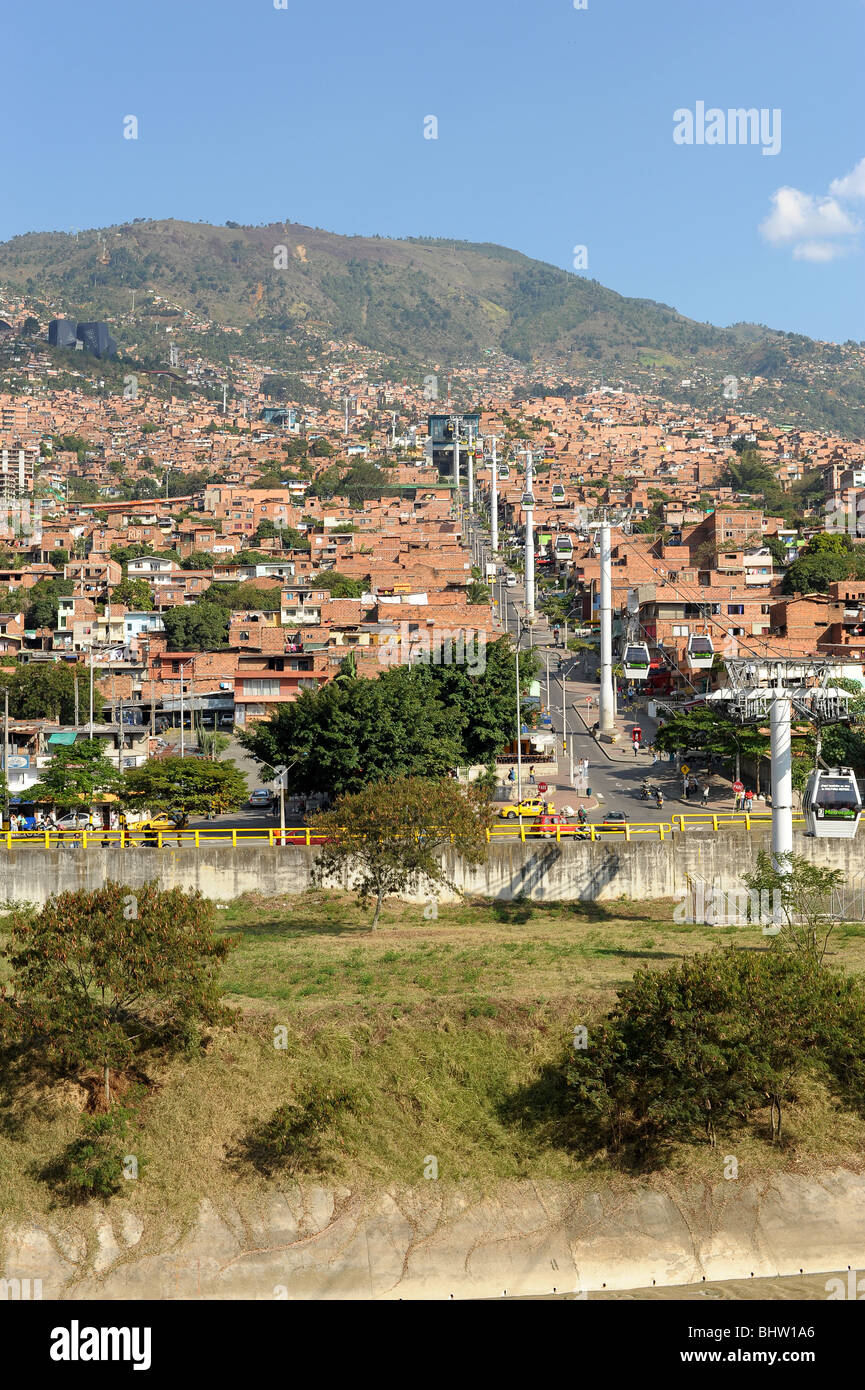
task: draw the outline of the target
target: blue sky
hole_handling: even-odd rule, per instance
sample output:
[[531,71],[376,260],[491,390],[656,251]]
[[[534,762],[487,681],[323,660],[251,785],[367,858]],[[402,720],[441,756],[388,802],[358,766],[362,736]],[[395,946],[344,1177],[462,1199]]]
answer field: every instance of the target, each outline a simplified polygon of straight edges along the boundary
[[[504,244],[570,269],[576,245],[588,248],[587,274],[616,290],[662,301],[697,319],[724,324],[746,319],[831,340],[865,339],[865,127],[861,107],[861,60],[865,45],[865,0],[590,0],[582,11],[570,0],[293,0],[282,10],[271,0],[86,0],[43,0],[6,11],[3,115],[0,121],[0,239],[30,230],[101,226],[138,216],[255,223],[288,219],[344,233],[440,236]],[[781,152],[764,156],[760,145],[674,143],[674,111],[707,108],[781,109]],[[138,116],[139,139],[122,138],[126,115]],[[423,139],[424,117],[437,117],[438,139]]]

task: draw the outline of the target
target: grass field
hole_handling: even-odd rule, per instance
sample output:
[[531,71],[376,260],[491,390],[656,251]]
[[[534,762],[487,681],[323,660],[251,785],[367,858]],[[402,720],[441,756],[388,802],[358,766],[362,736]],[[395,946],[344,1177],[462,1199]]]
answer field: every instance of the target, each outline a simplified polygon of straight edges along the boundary
[[[138,1083],[128,1147],[140,1160],[140,1178],[123,1186],[121,1198],[155,1223],[190,1219],[201,1197],[261,1200],[283,1183],[308,1174],[354,1188],[421,1183],[429,1156],[437,1159],[439,1179],[490,1186],[515,1178],[556,1179],[591,1185],[631,1183],[635,1178],[573,1148],[563,1104],[562,1068],[576,1023],[593,1024],[638,966],[663,966],[720,942],[764,950],[759,930],[673,923],[671,903],[469,904],[439,907],[437,919],[427,920],[422,906],[387,903],[378,932],[369,934],[368,916],[347,896],[312,892],[286,900],[246,898],[219,913],[220,932],[240,939],[223,975],[236,1027],[217,1030],[202,1054],[150,1070]],[[813,1086],[786,1111],[784,1142],[772,1149],[754,1128],[721,1137],[719,1149],[683,1144],[673,1149],[668,1168],[639,1180],[720,1179],[724,1154],[736,1154],[741,1178],[786,1169],[813,1173],[839,1161],[858,1168],[865,1143],[865,1123]],[[47,1211],[53,1196],[38,1172],[78,1132],[89,1093],[81,1086],[31,1077],[24,1089],[0,1095],[0,1221]],[[279,1107],[312,1095],[332,1110],[304,1136],[297,1166],[267,1172],[260,1163],[262,1127]],[[865,926],[839,927],[828,962],[858,973],[865,970]]]

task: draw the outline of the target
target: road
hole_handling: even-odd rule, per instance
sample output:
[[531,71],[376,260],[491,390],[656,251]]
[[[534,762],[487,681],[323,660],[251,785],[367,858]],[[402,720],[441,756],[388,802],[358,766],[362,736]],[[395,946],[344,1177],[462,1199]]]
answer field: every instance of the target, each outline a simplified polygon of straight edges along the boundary
[[[681,778],[667,761],[653,763],[652,755],[642,749],[635,757],[631,749],[620,745],[609,751],[593,737],[591,730],[598,717],[597,699],[598,685],[586,673],[580,658],[556,649],[548,623],[536,607],[536,619],[530,629],[525,620],[525,588],[520,581],[514,588],[494,585],[494,596],[500,596],[503,625],[523,651],[533,645],[541,660],[541,704],[546,707],[547,666],[549,675],[551,729],[557,734],[558,772],[548,779],[548,796],[558,809],[575,799],[569,776],[569,758],[562,753],[564,727],[566,722],[575,767],[581,759],[589,759],[588,784],[600,806],[587,812],[589,822],[600,823],[610,811],[625,811],[633,823],[668,823],[671,814],[702,809],[696,800],[683,800]],[[479,564],[490,558],[488,537],[475,523],[470,530],[471,544]],[[640,790],[644,778],[664,792],[665,802],[663,809],[641,799]],[[530,795],[536,790],[529,781],[528,767],[523,763],[523,794]],[[704,767],[701,761],[693,766],[698,778]],[[637,709],[632,722],[645,723]],[[590,696],[594,701],[592,709],[587,708],[586,701]],[[644,833],[657,835],[651,827]]]

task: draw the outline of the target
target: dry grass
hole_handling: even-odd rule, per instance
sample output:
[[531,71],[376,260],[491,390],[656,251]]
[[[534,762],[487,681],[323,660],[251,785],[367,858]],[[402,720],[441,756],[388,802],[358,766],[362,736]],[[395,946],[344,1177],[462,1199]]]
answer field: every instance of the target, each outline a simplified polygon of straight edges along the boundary
[[[765,942],[750,928],[716,929],[672,922],[672,904],[615,902],[608,904],[471,903],[439,908],[437,920],[424,919],[422,906],[387,904],[378,933],[368,933],[368,916],[344,895],[309,893],[284,901],[244,899],[220,914],[220,930],[242,938],[225,969],[226,994],[236,1013],[236,1028],[217,1032],[202,1055],[148,1071],[153,1083],[140,1101],[129,1146],[143,1161],[141,1179],[124,1185],[122,1198],[155,1226],[191,1218],[200,1198],[262,1200],[284,1179],[268,1179],[240,1157],[245,1138],[280,1106],[312,1088],[349,1091],[353,1104],[323,1135],[320,1157],[309,1171],[358,1187],[421,1182],[427,1155],[438,1157],[440,1179],[492,1185],[513,1178],[549,1178],[581,1183],[625,1183],[633,1179],[573,1149],[561,1108],[561,1069],[575,1024],[597,1018],[638,966],[662,967],[720,941],[762,950]],[[691,1144],[675,1147],[664,1172],[639,1177],[661,1184],[680,1177],[721,1179],[724,1154],[737,1156],[740,1180],[781,1170],[816,1172],[838,1162],[857,1167],[865,1142],[865,1122],[842,1109],[815,1084],[809,1084],[785,1116],[785,1142],[772,1149],[756,1126],[722,1137],[719,1150]],[[46,1212],[52,1199],[37,1171],[79,1132],[84,1093],[80,1088],[32,1079],[23,1090],[0,1097],[0,1220]],[[865,929],[851,926],[836,933],[831,961],[855,972],[865,970]],[[274,1029],[286,1028],[286,1050],[274,1047]]]

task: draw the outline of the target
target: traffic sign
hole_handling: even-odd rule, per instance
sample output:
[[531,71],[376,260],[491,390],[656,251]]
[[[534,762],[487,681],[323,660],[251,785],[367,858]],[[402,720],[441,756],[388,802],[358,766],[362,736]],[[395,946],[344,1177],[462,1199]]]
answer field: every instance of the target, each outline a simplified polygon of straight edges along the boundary
[[541,794],[545,793],[548,789],[548,784],[542,781],[538,783],[538,789]]
[[732,786],[732,790],[736,793],[740,793],[744,790],[744,786],[742,782],[737,780],[733,782]]
[[682,764],[681,771],[682,775],[687,775],[690,770],[688,764]]

